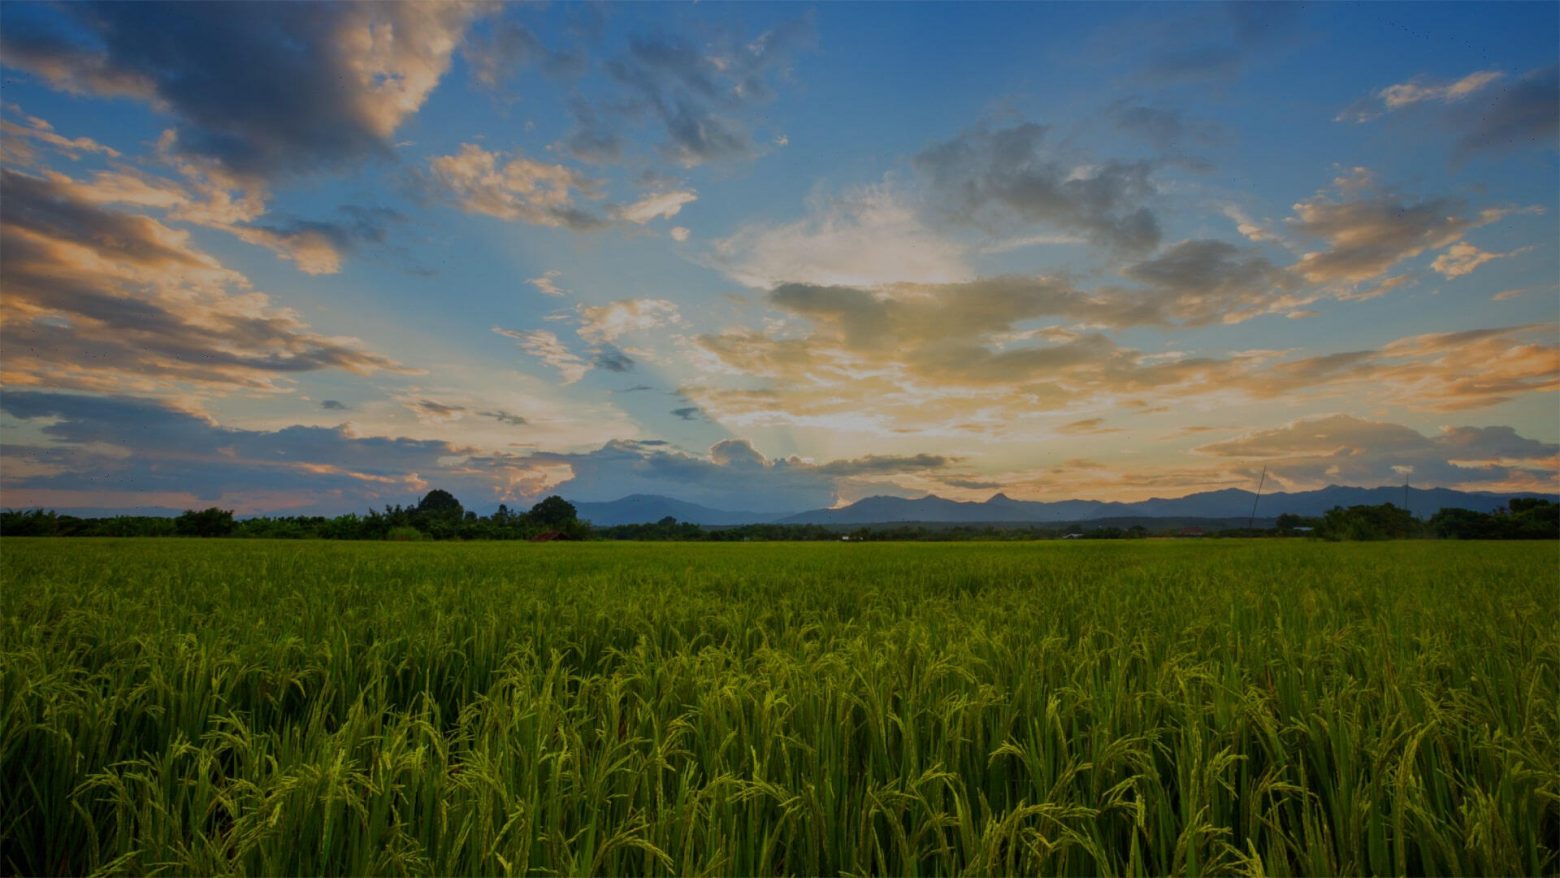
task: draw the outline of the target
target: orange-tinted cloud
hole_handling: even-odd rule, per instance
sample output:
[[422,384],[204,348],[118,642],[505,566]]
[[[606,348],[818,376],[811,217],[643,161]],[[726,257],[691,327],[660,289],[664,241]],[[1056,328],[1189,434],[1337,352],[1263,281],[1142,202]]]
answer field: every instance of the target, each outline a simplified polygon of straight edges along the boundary
[[362,374],[400,368],[392,359],[366,351],[354,339],[325,337],[312,331],[294,312],[273,306],[265,295],[252,290],[247,279],[191,244],[189,235],[149,217],[110,210],[82,196],[74,181],[56,173],[44,178],[7,170],[0,173],[5,208],[0,223],[5,258],[0,268],[5,290],[0,331],[6,351],[2,380],[7,386],[40,385],[112,391],[162,391],[177,386],[279,388],[288,375],[332,368]]

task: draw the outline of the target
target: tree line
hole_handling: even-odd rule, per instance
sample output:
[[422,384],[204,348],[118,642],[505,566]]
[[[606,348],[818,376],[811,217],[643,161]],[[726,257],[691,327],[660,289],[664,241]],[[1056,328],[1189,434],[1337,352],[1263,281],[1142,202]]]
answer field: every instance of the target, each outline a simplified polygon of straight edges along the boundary
[[1555,539],[1560,536],[1560,504],[1540,498],[1514,498],[1506,505],[1488,513],[1458,508],[1444,508],[1424,520],[1413,517],[1410,512],[1391,503],[1366,506],[1336,507],[1317,519],[1284,514],[1277,519],[1276,530],[1280,533],[1309,532],[1322,539],[1355,541],[1423,538],[1505,540]]
[[[667,517],[657,522],[597,527],[579,519],[575,507],[559,496],[550,496],[521,513],[502,505],[488,517],[469,511],[448,491],[431,490],[415,506],[388,505],[381,511],[335,516],[266,516],[238,519],[230,509],[188,510],[176,517],[124,516],[85,518],[41,510],[0,512],[0,534],[15,536],[160,536],[364,540],[579,540],[583,539],[722,542],[739,541],[929,541],[1082,539],[1137,539],[1157,535],[1144,526],[1037,525],[1023,528],[968,525],[937,527],[910,524],[866,526],[847,531],[818,525],[757,524],[708,527]],[[1236,528],[1205,532],[1195,529],[1171,529],[1158,535],[1218,537],[1311,537],[1329,540],[1448,539],[1554,539],[1560,536],[1560,505],[1544,499],[1516,499],[1489,514],[1450,507],[1422,521],[1394,504],[1334,508],[1318,518],[1281,514],[1272,529]]]
[[579,520],[574,506],[558,496],[550,496],[521,513],[502,505],[489,517],[468,510],[448,491],[435,489],[413,506],[387,506],[381,511],[335,516],[263,516],[240,519],[229,509],[188,510],[176,517],[130,516],[84,518],[40,510],[0,512],[0,533],[16,536],[164,536],[413,541],[422,540],[470,540],[587,539],[592,535],[589,524]]

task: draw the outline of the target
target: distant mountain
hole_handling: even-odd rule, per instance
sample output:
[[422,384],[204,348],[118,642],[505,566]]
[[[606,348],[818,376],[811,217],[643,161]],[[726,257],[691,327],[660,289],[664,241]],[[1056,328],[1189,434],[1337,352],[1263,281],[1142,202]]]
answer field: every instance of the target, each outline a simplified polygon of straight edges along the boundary
[[770,514],[716,509],[660,495],[635,494],[612,501],[600,502],[574,502],[578,517],[597,526],[613,526],[623,524],[652,523],[670,516],[680,521],[703,525],[730,525],[771,522],[785,513]]
[[[869,497],[842,508],[814,510],[779,519],[780,524],[872,524],[918,522],[961,523],[1045,523],[1078,522],[1107,518],[1147,517],[1160,518],[1244,518],[1252,514],[1255,493],[1238,489],[1224,489],[1169,499],[1157,498],[1131,503],[1079,500],[1046,502],[1014,500],[1000,493],[983,502],[954,501],[934,496],[912,499],[884,496]],[[1314,491],[1264,494],[1257,504],[1257,515],[1267,520],[1285,513],[1317,517],[1333,507],[1390,503],[1402,506],[1406,500],[1404,487],[1359,488],[1342,486],[1330,486]],[[1488,512],[1518,497],[1553,497],[1547,494],[1467,492],[1439,488],[1408,489],[1407,506],[1418,517],[1428,517],[1443,508],[1456,507]]]

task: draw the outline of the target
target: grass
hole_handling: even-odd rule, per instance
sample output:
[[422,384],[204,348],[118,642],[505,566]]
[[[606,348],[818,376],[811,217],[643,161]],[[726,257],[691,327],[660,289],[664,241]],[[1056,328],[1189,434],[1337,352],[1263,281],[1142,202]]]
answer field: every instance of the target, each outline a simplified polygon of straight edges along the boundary
[[0,866],[8,874],[1125,874],[1554,874],[1560,867],[1560,634],[1556,544],[1184,542],[980,544],[514,545],[141,540],[6,540],[0,550],[3,581]]

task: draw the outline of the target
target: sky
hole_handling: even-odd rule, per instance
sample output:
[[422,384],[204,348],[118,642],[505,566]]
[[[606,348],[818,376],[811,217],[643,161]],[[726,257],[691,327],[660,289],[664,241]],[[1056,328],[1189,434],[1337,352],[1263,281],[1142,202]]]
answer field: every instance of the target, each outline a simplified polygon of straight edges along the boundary
[[658,493],[718,508],[780,513],[837,505],[871,495],[1135,500],[1232,487],[1307,490],[1334,484],[1560,491],[1560,7],[1552,3],[455,4],[31,3],[0,5],[0,506],[102,511],[225,507],[246,515],[363,512],[446,488],[472,508]]

